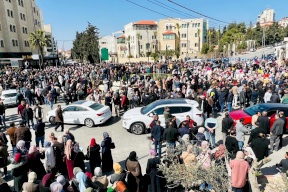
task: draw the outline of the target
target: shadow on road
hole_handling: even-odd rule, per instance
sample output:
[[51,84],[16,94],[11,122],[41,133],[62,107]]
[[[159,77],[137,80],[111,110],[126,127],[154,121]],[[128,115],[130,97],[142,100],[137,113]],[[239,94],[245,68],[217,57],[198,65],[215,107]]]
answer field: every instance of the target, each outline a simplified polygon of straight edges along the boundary
[[[104,127],[110,126],[114,124],[115,124],[121,120],[121,117],[116,117],[114,116],[112,117],[107,121],[103,124],[102,125],[98,125]],[[97,125],[96,126],[97,128]]]

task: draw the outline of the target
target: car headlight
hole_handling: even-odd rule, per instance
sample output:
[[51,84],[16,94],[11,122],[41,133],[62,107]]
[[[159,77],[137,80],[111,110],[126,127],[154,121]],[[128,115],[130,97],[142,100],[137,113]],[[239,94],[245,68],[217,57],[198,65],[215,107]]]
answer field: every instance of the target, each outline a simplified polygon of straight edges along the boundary
[[124,122],[125,121],[131,120],[131,118],[123,118]]

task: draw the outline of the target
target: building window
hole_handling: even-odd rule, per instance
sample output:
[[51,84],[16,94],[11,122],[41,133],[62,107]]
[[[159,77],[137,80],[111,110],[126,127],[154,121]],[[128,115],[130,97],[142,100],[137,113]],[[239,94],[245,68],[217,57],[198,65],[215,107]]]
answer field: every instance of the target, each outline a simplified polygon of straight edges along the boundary
[[16,32],[16,28],[17,27],[13,26],[13,32]]
[[140,49],[142,49],[142,45],[140,45]]
[[195,33],[195,37],[199,36],[197,35],[199,34]]
[[195,26],[194,22],[193,24],[192,22],[192,28],[196,27]]
[[166,30],[170,29],[169,28],[166,24]]
[[18,5],[21,6],[21,0],[18,0]]
[[33,24],[37,25],[37,19],[35,19],[35,23]]
[[0,40],[0,47],[4,47],[4,41],[2,40]]
[[140,40],[142,40],[142,35],[140,35]]
[[16,41],[12,40],[12,45],[15,46],[15,42]]
[[186,33],[182,33],[184,34],[181,34],[181,38],[186,38],[187,37]]
[[7,9],[7,14],[9,18],[10,16],[10,11],[11,10]]
[[15,46],[19,47],[18,46],[18,40],[15,40]]
[[22,21],[23,18],[22,13],[20,13],[20,18]]
[[174,40],[175,38],[175,34],[164,34],[163,37],[164,40]]
[[14,18],[12,9],[10,12],[11,17]]
[[38,9],[37,11],[37,17],[39,14]]
[[36,10],[34,6],[33,9],[34,13],[36,13]]
[[153,45],[152,47],[154,50],[155,46],[155,45]]
[[26,21],[25,14],[23,14],[23,20]]
[[14,26],[10,25],[10,32],[13,32],[13,27]]
[[172,25],[171,26],[170,24],[169,29],[172,30]]
[[186,47],[186,43],[182,43],[181,46],[182,47]]
[[198,47],[198,43],[195,43],[195,47]]
[[200,23],[198,23],[198,27],[200,27]]
[[0,32],[2,29],[2,27],[0,23]]
[[23,0],[21,0],[21,6],[24,7]]

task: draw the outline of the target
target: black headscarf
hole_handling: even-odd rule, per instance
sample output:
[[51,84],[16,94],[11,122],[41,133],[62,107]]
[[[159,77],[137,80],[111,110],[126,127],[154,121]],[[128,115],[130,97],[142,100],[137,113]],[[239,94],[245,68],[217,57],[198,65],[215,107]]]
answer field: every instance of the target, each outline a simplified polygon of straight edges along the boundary
[[135,151],[131,151],[133,152],[130,152],[128,159],[131,161],[137,161],[137,156]]

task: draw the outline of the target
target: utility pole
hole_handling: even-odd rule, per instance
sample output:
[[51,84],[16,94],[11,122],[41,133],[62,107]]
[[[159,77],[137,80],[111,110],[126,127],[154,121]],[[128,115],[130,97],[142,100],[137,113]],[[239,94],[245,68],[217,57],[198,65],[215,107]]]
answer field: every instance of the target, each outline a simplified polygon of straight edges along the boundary
[[[189,23],[188,21],[186,25],[187,29],[187,36],[186,34],[187,39],[186,52],[186,58],[188,61],[188,44],[189,46],[188,37],[188,31]],[[180,53],[179,52],[179,54],[180,54]]]

